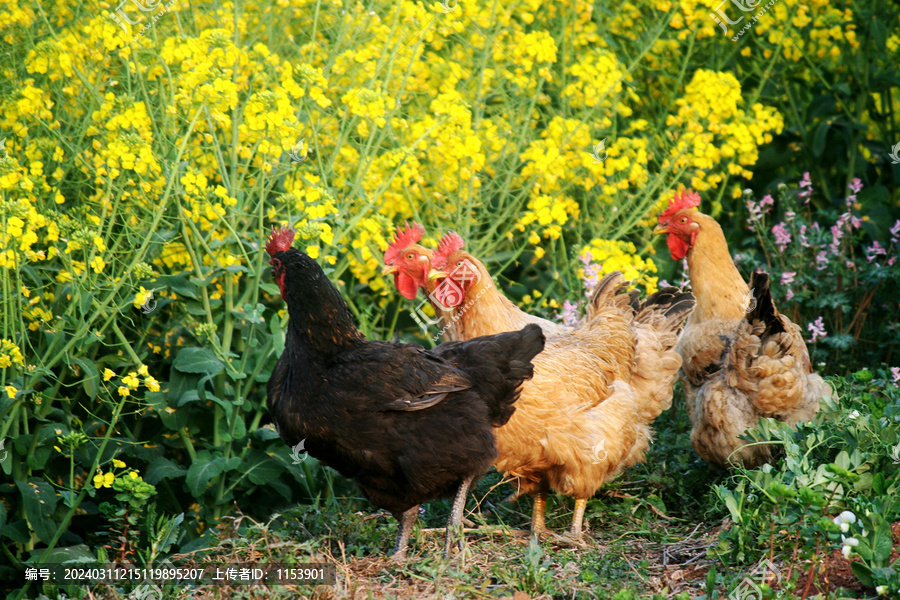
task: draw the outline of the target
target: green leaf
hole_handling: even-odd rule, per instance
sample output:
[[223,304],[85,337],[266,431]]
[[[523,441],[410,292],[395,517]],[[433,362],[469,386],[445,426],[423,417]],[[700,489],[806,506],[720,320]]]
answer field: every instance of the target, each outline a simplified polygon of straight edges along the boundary
[[827,138],[828,131],[831,126],[831,122],[827,120],[820,123],[816,129],[813,141],[812,148],[814,156],[821,157],[824,151]]
[[871,23],[871,30],[873,39],[877,48],[885,48],[887,37],[887,30],[884,24],[877,18],[873,16]]
[[734,496],[728,491],[726,491],[728,495],[724,497],[725,504],[729,511],[731,515],[732,519],[735,523],[742,523],[743,520],[742,515],[737,502]]
[[184,348],[180,350],[173,364],[174,368],[184,373],[190,373],[211,375],[215,375],[221,372],[224,368],[224,364],[211,350],[204,348],[193,347],[191,348]]
[[179,528],[184,519],[184,514],[183,512],[172,518],[170,518],[164,515],[160,516],[157,522],[157,530],[152,543],[153,549],[157,555],[167,552],[172,545],[176,542],[180,533]]
[[226,466],[226,460],[221,456],[212,457],[209,451],[204,450],[198,454],[196,460],[192,463],[187,472],[186,482],[190,491],[195,498],[200,498],[212,478],[217,476],[222,473]]
[[265,282],[260,282],[259,286],[261,290],[270,295],[280,298],[280,290],[277,284],[273,283]]
[[284,465],[274,458],[259,450],[251,450],[244,458],[240,466],[240,470],[249,478],[251,482],[257,485],[266,485],[279,476],[284,470]]
[[97,563],[97,557],[91,552],[89,547],[83,544],[59,548],[55,548],[49,551],[44,551],[40,556],[40,563],[67,564],[93,564]]
[[892,543],[892,537],[889,523],[885,520],[880,524],[875,532],[874,539],[872,543],[873,561],[876,566],[887,565],[893,548]]
[[859,581],[869,588],[874,586],[871,569],[862,563],[858,562],[853,562],[851,565],[852,571]]
[[281,355],[283,353],[285,346],[285,334],[280,325],[280,319],[274,317],[269,320],[269,327],[271,338],[273,341],[274,349],[276,357]]
[[267,488],[281,495],[286,500],[290,502],[292,499],[292,492],[290,487],[285,482],[280,479],[274,479],[267,484]]
[[34,531],[41,541],[48,543],[53,537],[57,528],[57,524],[53,518],[53,513],[59,499],[52,485],[47,482],[37,478],[30,478],[29,480],[16,482],[21,494],[27,519]]
[[143,477],[146,482],[154,485],[165,479],[171,479],[181,477],[187,473],[187,469],[182,467],[170,460],[164,457],[159,457],[152,461],[149,465],[145,476]]
[[26,519],[19,519],[19,520],[9,523],[3,528],[3,536],[11,540],[16,543],[23,544],[28,543],[31,538],[31,535],[28,529],[28,523]]
[[85,358],[76,358],[71,361],[83,369],[85,377],[82,382],[85,391],[92,400],[96,398],[99,389],[100,375],[98,370],[92,361]]
[[277,431],[273,428],[268,426],[259,428],[253,431],[253,436],[261,441],[268,441],[281,438]]
[[161,285],[166,287],[180,296],[187,297],[196,300],[200,298],[196,286],[190,283],[186,277],[182,275],[176,275],[174,276],[165,276],[157,278],[153,285],[157,286]]
[[236,316],[243,319],[252,324],[261,324],[265,322],[265,319],[263,315],[265,311],[265,306],[259,302],[254,306],[248,303],[247,303],[242,306],[242,311],[232,311]]

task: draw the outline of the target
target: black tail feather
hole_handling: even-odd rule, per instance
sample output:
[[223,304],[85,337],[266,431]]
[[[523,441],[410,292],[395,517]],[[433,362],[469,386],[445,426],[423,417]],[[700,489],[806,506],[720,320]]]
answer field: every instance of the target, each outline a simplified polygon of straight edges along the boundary
[[695,304],[695,298],[692,293],[683,291],[674,287],[665,287],[646,298],[641,305],[637,315],[637,320],[642,321],[651,314],[661,314],[670,320],[676,320],[684,318],[693,308]]
[[445,343],[434,349],[435,353],[454,364],[472,377],[473,381],[488,404],[492,426],[504,425],[514,413],[513,404],[518,400],[522,382],[533,377],[532,359],[543,350],[545,338],[539,325],[531,324],[518,331],[479,337],[463,342]]
[[766,273],[754,272],[751,277],[750,288],[751,296],[746,318],[748,322],[761,321],[765,324],[765,332],[771,335],[786,331],[779,317],[771,295],[769,275]]

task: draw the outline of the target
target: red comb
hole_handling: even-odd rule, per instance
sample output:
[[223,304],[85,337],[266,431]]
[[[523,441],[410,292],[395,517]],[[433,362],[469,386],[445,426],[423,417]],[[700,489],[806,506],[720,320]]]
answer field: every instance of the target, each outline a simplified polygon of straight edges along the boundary
[[682,210],[698,207],[701,201],[700,195],[689,188],[682,191],[681,196],[677,191],[670,202],[668,208],[660,215],[660,219],[670,216]]
[[433,265],[444,265],[452,252],[462,249],[465,243],[459,234],[451,231],[445,234],[440,240],[434,255]]
[[414,222],[411,227],[407,221],[404,228],[398,227],[394,240],[385,251],[384,260],[386,264],[390,264],[397,259],[402,251],[411,244],[419,242],[425,233],[425,229],[421,224]]
[[266,244],[266,252],[272,257],[279,252],[289,250],[294,240],[295,232],[292,228],[286,227],[280,227],[277,231],[273,225],[271,234]]

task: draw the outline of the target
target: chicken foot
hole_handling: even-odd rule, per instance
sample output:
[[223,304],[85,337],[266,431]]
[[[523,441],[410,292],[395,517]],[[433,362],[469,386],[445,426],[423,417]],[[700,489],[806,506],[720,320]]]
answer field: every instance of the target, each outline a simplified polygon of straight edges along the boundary
[[572,525],[569,535],[576,540],[581,540],[584,515],[587,503],[587,498],[577,498],[575,501],[575,506]]
[[449,556],[452,541],[452,537],[457,536],[457,542],[458,550],[462,551],[464,543],[464,536],[461,526],[465,507],[465,503],[469,489],[474,479],[474,475],[471,475],[465,479],[461,483],[454,500],[447,526],[444,554],[445,559]]
[[406,560],[406,556],[409,537],[418,515],[419,505],[416,505],[403,512],[401,518],[398,519],[400,525],[396,544],[390,558],[394,562],[402,563]]

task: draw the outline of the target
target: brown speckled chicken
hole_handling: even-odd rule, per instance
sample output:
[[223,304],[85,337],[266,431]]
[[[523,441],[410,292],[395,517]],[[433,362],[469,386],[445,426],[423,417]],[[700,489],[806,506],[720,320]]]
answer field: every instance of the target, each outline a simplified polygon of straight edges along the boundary
[[[586,501],[606,482],[643,459],[652,437],[651,421],[671,405],[672,389],[681,360],[674,348],[685,317],[694,302],[690,296],[673,289],[663,290],[640,303],[635,292],[629,292],[622,273],[614,272],[602,279],[591,300],[587,317],[576,329],[554,325],[543,352],[534,358],[534,378],[525,384],[513,418],[495,431],[498,447],[497,469],[514,478],[517,491],[535,496],[531,530],[537,534],[546,531],[544,516],[545,499],[550,489],[576,498],[571,535],[580,538]],[[518,309],[498,290],[484,265],[462,249],[464,240],[452,232],[443,238],[432,258],[436,270],[424,286],[443,326],[445,340],[467,340],[490,332],[498,333],[517,329],[517,323],[537,323],[536,318]],[[426,253],[407,245],[400,254],[414,259]]]
[[818,410],[820,397],[830,395],[830,389],[821,377],[813,373],[807,349],[799,327],[777,311],[771,298],[768,275],[755,273],[748,288],[732,261],[722,229],[714,219],[697,211],[701,197],[690,189],[676,195],[667,210],[659,216],[655,233],[668,235],[667,243],[674,260],[686,258],[696,305],[686,324],[678,349],[684,360],[681,376],[688,409],[693,426],[691,437],[693,447],[705,461],[723,466],[741,464],[751,467],[771,460],[771,445],[750,445],[739,437],[748,429],[755,426],[760,417],[770,417],[792,424],[811,419]]

